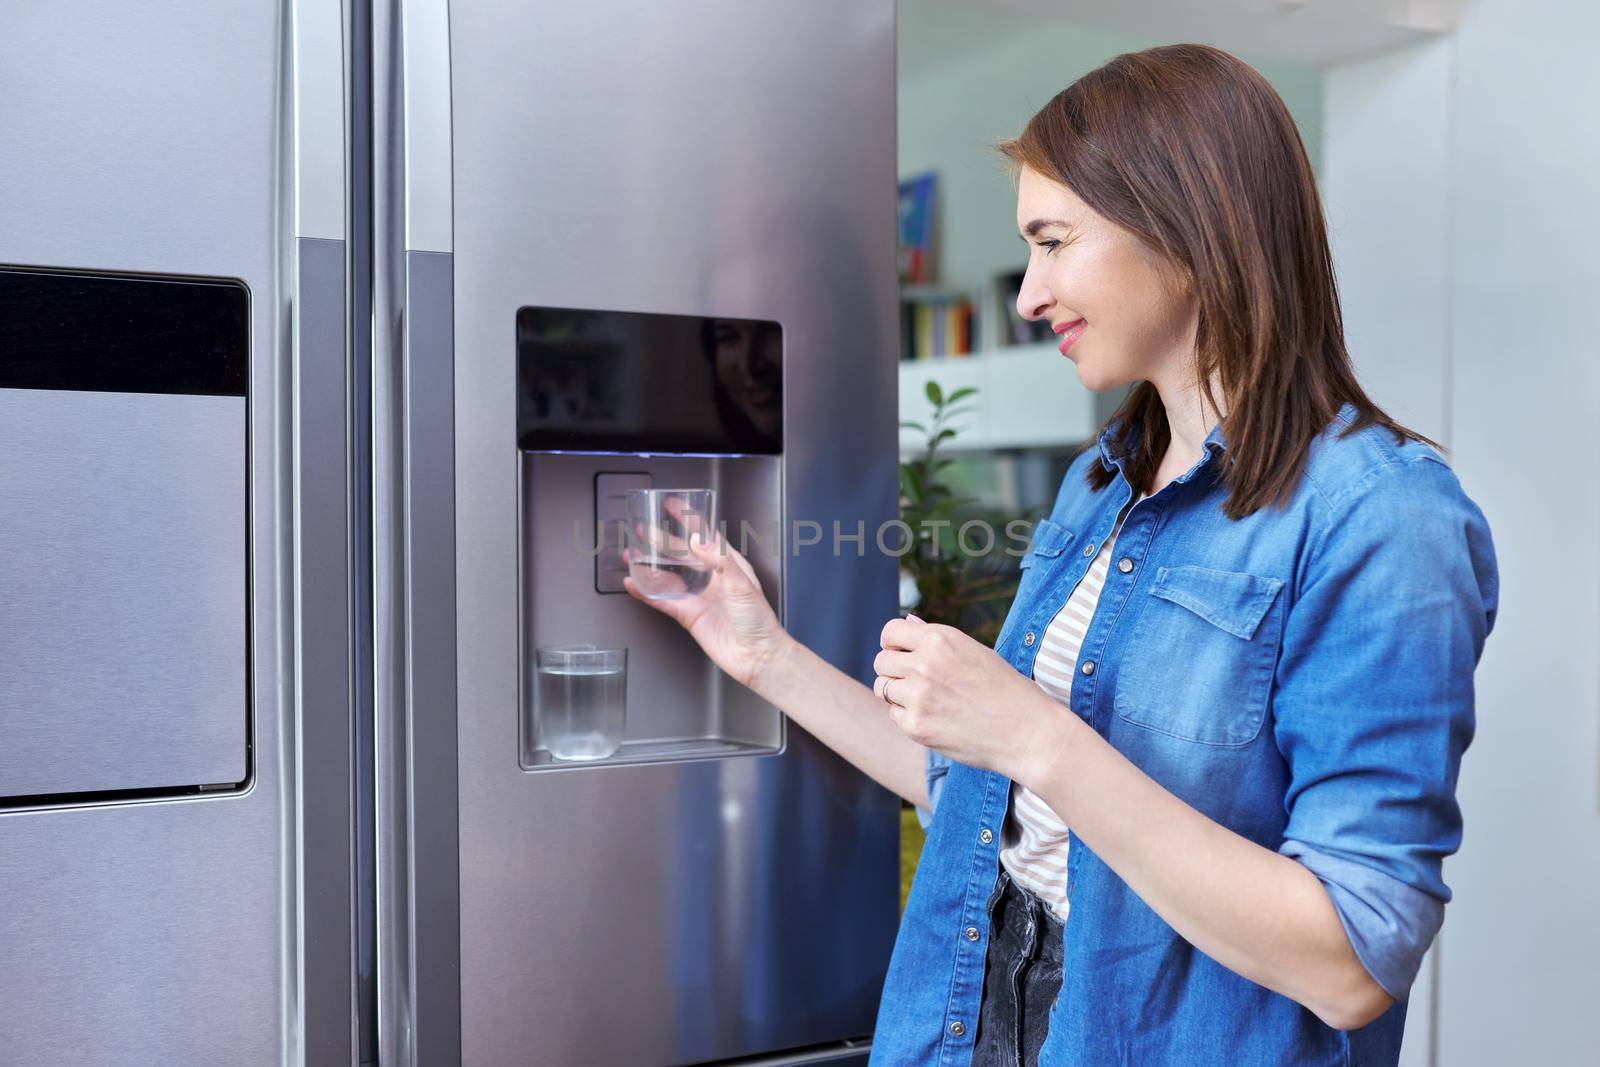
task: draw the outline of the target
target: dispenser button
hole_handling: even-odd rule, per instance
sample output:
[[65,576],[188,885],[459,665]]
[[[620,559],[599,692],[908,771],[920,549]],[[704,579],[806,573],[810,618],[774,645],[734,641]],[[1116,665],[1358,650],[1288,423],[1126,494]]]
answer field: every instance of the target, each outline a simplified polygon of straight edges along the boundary
[[622,559],[623,530],[628,520],[626,493],[628,489],[652,487],[654,477],[643,472],[605,472],[594,475],[594,514],[599,550],[595,562],[595,590],[600,593],[626,593],[622,580],[628,573],[627,563]]

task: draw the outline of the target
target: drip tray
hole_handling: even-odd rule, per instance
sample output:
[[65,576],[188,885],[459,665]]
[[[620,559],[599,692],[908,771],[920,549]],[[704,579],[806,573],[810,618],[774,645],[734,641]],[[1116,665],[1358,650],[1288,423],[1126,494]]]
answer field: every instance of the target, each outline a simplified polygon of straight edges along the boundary
[[672,739],[659,741],[649,740],[625,741],[612,756],[593,760],[566,760],[553,758],[547,749],[540,748],[531,754],[524,764],[525,769],[583,768],[605,765],[689,760],[699,758],[722,758],[741,755],[774,754],[781,750],[775,747],[720,739]]

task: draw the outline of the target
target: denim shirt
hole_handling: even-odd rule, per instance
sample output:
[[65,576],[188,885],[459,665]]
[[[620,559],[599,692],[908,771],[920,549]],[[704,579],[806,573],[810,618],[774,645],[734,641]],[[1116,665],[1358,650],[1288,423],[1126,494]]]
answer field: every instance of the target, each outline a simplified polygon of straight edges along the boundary
[[[1228,446],[1217,426],[1193,468],[1129,510],[1082,650],[1068,709],[1165,789],[1225,828],[1302,863],[1322,881],[1360,962],[1396,1002],[1375,1021],[1356,1031],[1333,1030],[1300,1004],[1228,970],[1184,940],[1075,835],[1069,852],[1063,981],[1050,1015],[1040,1065],[1389,1065],[1397,1062],[1409,990],[1451,895],[1440,869],[1463,835],[1455,791],[1461,757],[1475,730],[1473,673],[1497,609],[1497,570],[1486,520],[1436,451],[1372,426],[1340,438],[1355,416],[1348,404],[1311,447],[1304,473],[1286,507],[1270,505],[1239,521],[1226,518],[1220,475]],[[988,936],[985,905],[995,881],[1011,780],[930,753],[927,776],[933,814],[886,978],[871,1055],[872,1065],[966,1065],[972,1056]],[[1072,465],[1021,562],[1020,585],[996,643],[996,653],[1028,677],[1046,628],[1132,497],[1111,426]],[[1089,462],[1115,473],[1104,491],[1090,491],[1084,478]]]

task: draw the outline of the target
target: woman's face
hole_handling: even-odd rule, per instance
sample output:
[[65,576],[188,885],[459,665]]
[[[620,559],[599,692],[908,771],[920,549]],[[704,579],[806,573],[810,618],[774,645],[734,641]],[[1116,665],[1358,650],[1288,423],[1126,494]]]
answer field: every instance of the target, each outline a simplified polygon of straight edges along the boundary
[[1050,321],[1060,340],[1078,334],[1065,355],[1075,363],[1081,384],[1092,390],[1103,390],[1139,380],[1151,381],[1164,391],[1192,379],[1199,305],[1186,291],[1178,272],[1136,237],[1094,213],[1072,190],[1025,166],[1019,177],[1017,225],[1029,248],[1029,261],[1016,306],[1025,319]]
[[724,390],[732,401],[760,431],[769,435],[777,435],[781,423],[782,401],[781,333],[775,328],[746,321],[717,320],[712,337],[715,372]]

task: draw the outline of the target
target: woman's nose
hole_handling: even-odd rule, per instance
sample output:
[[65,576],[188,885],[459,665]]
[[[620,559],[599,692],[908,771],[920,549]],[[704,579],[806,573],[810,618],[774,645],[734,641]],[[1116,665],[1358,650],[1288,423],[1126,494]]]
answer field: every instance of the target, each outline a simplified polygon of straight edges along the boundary
[[1025,320],[1034,320],[1046,317],[1053,301],[1048,289],[1037,281],[1034,270],[1030,267],[1025,274],[1016,301],[1016,310]]

